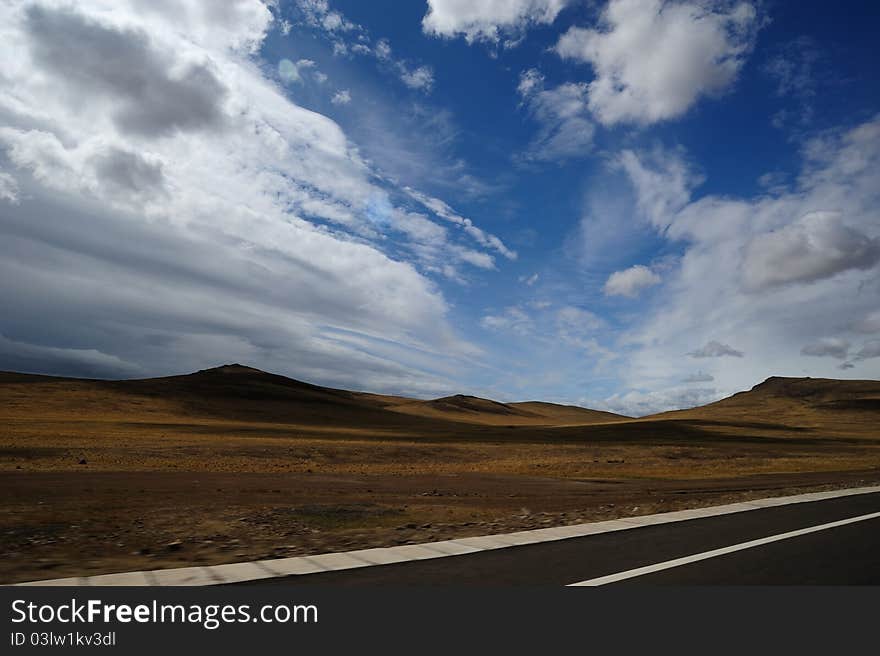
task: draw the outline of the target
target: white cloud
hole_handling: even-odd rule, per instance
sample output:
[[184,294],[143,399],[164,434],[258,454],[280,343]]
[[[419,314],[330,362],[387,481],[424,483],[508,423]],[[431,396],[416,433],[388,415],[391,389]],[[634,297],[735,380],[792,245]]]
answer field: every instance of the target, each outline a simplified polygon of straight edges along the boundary
[[295,0],[295,6],[301,16],[304,23],[322,33],[332,42],[334,54],[339,56],[358,55],[374,57],[379,63],[382,70],[393,72],[408,88],[428,94],[432,91],[434,80],[433,68],[426,65],[414,65],[405,59],[395,59],[392,55],[392,46],[387,38],[378,39],[374,46],[366,28],[349,20],[340,12],[332,10],[327,0]]
[[814,103],[823,74],[822,72],[824,56],[818,44],[810,37],[802,36],[776,47],[775,52],[762,67],[765,74],[776,83],[776,96],[798,103],[796,109],[781,109],[772,116],[771,124],[776,128],[808,126],[812,121],[815,112]]
[[699,383],[712,382],[716,379],[710,374],[701,371],[696,373],[688,375],[687,377],[682,380],[682,382],[687,383]]
[[461,263],[487,270],[496,269],[495,260],[490,254],[463,246],[452,241],[446,228],[418,213],[392,210],[392,222],[393,228],[407,235],[409,239],[407,247],[416,257],[419,263],[426,271],[433,272],[459,283],[467,282],[456,265]]
[[632,390],[625,393],[617,394],[601,400],[587,399],[581,400],[582,405],[598,409],[636,417],[654,414],[670,410],[689,408],[705,404],[718,399],[718,391],[714,388],[677,388],[673,387],[661,390]]
[[98,21],[86,20],[74,10],[49,8],[33,3],[23,11],[17,23],[27,44],[31,62],[56,81],[65,100],[97,102],[109,107],[112,120],[117,130],[125,134],[144,137],[167,136],[177,132],[218,128],[224,120],[227,89],[212,66],[180,52],[176,57],[153,45],[147,31],[129,26],[109,26]]
[[802,355],[821,357],[831,357],[839,359],[846,359],[851,345],[848,340],[839,338],[823,338],[815,342],[805,345],[801,350]]
[[392,51],[389,41],[386,39],[380,39],[375,46],[374,52],[377,58],[381,60],[390,60]]
[[[620,347],[625,354],[624,387],[659,391],[688,375],[690,359],[681,354],[712,355],[731,349],[744,356],[709,359],[718,397],[750,387],[771,375],[839,377],[842,371],[859,378],[879,377],[879,362],[860,340],[878,327],[876,299],[880,293],[880,267],[875,250],[880,234],[876,208],[880,205],[880,116],[848,129],[835,130],[804,143],[802,171],[789,185],[748,198],[708,195],[695,200],[690,196],[695,186],[685,172],[691,169],[682,151],[631,152],[624,168],[632,177],[638,215],[649,222],[682,253],[668,271],[647,312],[622,336]],[[812,352],[830,335],[855,345],[849,353],[851,367],[841,369],[838,357],[809,357]]]
[[428,66],[422,66],[412,69],[407,68],[405,64],[399,63],[399,70],[400,78],[408,88],[429,92],[432,89],[434,82],[433,70]]
[[692,189],[702,183],[702,179],[684,159],[682,153],[656,148],[650,152],[640,153],[625,149],[619,156],[616,163],[626,172],[636,191],[638,210],[657,228],[664,231],[670,224],[674,216],[690,201]]
[[[16,179],[18,205],[4,209],[0,232],[0,287],[2,360],[60,373],[95,372],[113,376],[136,370],[144,375],[198,368],[233,359],[325,383],[393,390],[448,389],[455,358],[472,358],[480,351],[455,335],[447,319],[448,305],[434,282],[420,271],[421,259],[400,256],[412,238],[375,213],[392,194],[334,121],[294,104],[251,55],[269,29],[272,14],[257,0],[223,3],[144,3],[139,0],[95,0],[87,5],[45,0],[27,5],[0,5],[0,59],[7,63],[0,92],[0,166]],[[440,257],[459,258],[456,244],[440,244]]]
[[789,97],[793,95],[802,98],[811,98],[816,95],[816,77],[815,68],[822,55],[816,43],[810,37],[800,37],[780,47],[778,52],[767,60],[763,67],[763,71],[776,82],[776,94],[781,97]]
[[600,346],[596,338],[597,333],[605,326],[605,322],[597,315],[587,310],[572,306],[563,306],[557,310],[554,318],[556,331],[555,337],[563,343],[575,348],[597,355],[608,355],[607,351]]
[[715,358],[727,356],[741,358],[745,355],[740,351],[735,349],[728,345],[712,340],[707,343],[702,347],[687,354],[694,358]]
[[484,328],[496,330],[506,330],[524,336],[532,334],[535,329],[534,319],[522,308],[515,306],[507,307],[501,314],[487,315],[482,318],[480,323]]
[[507,333],[531,340],[533,350],[540,344],[542,348],[557,348],[561,345],[596,356],[608,356],[608,352],[600,346],[597,337],[599,331],[605,327],[605,322],[595,314],[587,310],[569,305],[554,307],[553,304],[533,303],[528,307],[517,305],[506,307],[501,313],[484,315],[480,323],[484,328]]
[[544,86],[544,76],[536,68],[530,68],[521,73],[517,91],[523,98],[530,96],[534,92],[541,90]]
[[457,253],[458,258],[465,262],[477,267],[490,270],[496,268],[494,258],[490,255],[484,252],[477,251],[456,245],[453,250]]
[[404,188],[405,192],[439,217],[462,227],[463,231],[481,245],[497,251],[510,260],[515,260],[517,256],[516,252],[511,250],[496,236],[485,232],[474,224],[470,219],[460,216],[447,204],[441,200],[427,195],[410,188]]
[[572,27],[557,41],[556,50],[561,57],[589,63],[594,68],[595,78],[589,85],[589,105],[596,118],[605,125],[627,122],[647,124],[678,117],[685,112],[703,95],[718,95],[733,83],[753,43],[758,22],[756,10],[751,3],[644,0],[611,0],[601,16],[599,29]]
[[[301,59],[296,62],[283,58],[278,62],[278,74],[281,80],[288,84],[299,83],[303,81],[302,72],[307,69],[312,69],[316,67],[316,62],[308,59]],[[312,74],[316,76],[324,75],[317,71]]]
[[408,88],[421,91],[425,93],[430,93],[433,87],[434,81],[433,69],[429,66],[424,65],[415,67],[411,66],[406,60],[393,58],[391,46],[387,39],[380,39],[373,50],[368,49],[364,52],[373,55],[388,68],[395,72],[399,78]]
[[346,89],[337,91],[331,98],[331,103],[335,105],[348,105],[351,101],[351,94],[349,90]]
[[16,179],[8,173],[0,171],[0,199],[13,204],[18,204],[18,196],[19,188]]
[[808,213],[780,229],[756,235],[747,246],[743,266],[744,283],[748,289],[758,290],[790,283],[809,282],[828,277],[853,269],[870,269],[880,260],[880,239],[873,239],[858,230],[844,224],[840,211],[819,211]]
[[532,24],[551,24],[570,0],[428,0],[428,11],[422,21],[423,30],[427,34],[449,38],[463,36],[469,44],[478,41],[497,43],[502,36],[510,35],[514,44],[525,29]]
[[348,20],[340,13],[331,9],[327,0],[295,0],[294,4],[300,11],[304,21],[311,26],[332,33],[340,33],[363,30],[360,26]]
[[587,106],[587,84],[566,83],[551,89],[544,89],[544,77],[535,69],[528,69],[521,74],[518,88],[523,104],[540,126],[538,133],[532,141],[525,155],[526,160],[559,161],[586,155],[591,150],[594,132],[594,126],[589,117]]
[[644,265],[635,265],[630,268],[612,273],[607,280],[604,286],[604,291],[606,295],[612,296],[616,295],[634,298],[645,288],[661,283],[661,277]]

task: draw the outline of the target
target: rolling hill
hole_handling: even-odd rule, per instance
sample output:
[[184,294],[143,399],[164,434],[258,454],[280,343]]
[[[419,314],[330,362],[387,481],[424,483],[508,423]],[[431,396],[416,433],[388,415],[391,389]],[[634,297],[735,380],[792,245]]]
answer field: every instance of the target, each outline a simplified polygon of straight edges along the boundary
[[556,428],[559,436],[581,435],[579,428],[594,427],[582,437],[650,433],[669,434],[672,422],[684,432],[696,426],[796,433],[811,431],[880,436],[880,381],[772,377],[748,390],[707,405],[634,419],[604,411],[537,401],[505,403],[462,394],[427,400],[322,387],[238,364],[229,364],[185,375],[117,381],[65,378],[0,371],[0,417],[26,419],[34,418],[140,422],[197,421],[209,420],[341,429],[405,431],[409,433],[467,432],[466,426],[490,428]]
[[62,415],[111,417],[178,416],[271,423],[351,427],[406,427],[426,429],[437,424],[459,423],[485,425],[538,426],[584,425],[629,419],[620,415],[571,406],[534,402],[507,404],[475,397],[459,395],[431,400],[422,400],[349,391],[318,386],[237,364],[229,364],[185,375],[135,380],[112,381],[64,378],[4,372],[0,373],[0,397],[4,402],[0,416],[55,416]]
[[734,424],[775,425],[788,427],[792,430],[863,434],[870,437],[880,437],[880,381],[866,380],[845,380],[810,378],[771,377],[751,389],[703,406],[655,415],[655,419],[678,420],[701,420]]

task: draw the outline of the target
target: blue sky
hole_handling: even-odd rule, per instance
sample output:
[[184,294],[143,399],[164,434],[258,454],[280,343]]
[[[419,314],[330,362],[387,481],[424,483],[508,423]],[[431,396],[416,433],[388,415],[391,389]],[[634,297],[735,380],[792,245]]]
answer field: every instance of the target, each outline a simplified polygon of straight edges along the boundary
[[640,414],[709,402],[776,375],[875,378],[880,374],[880,99],[873,34],[880,13],[873,3],[809,3],[697,0],[324,1],[142,2],[36,0],[1,9],[4,69],[0,81],[0,234],[0,368],[83,376],[134,377],[179,373],[234,360],[322,384],[420,396],[465,392],[506,400],[543,399]]

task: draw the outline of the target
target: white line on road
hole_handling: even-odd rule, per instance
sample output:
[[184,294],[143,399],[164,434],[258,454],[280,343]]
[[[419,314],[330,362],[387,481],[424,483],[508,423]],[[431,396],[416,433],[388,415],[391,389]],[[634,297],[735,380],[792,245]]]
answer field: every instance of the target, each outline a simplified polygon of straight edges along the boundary
[[586,586],[599,586],[637,577],[656,572],[681,566],[700,561],[792,538],[863,521],[880,518],[880,511],[864,515],[806,528],[737,544],[697,554],[604,576],[570,584],[569,587]]
[[648,515],[626,517],[598,522],[522,531],[505,534],[447,540],[439,542],[371,549],[202,567],[190,567],[35,581],[13,585],[60,586],[82,585],[101,586],[117,585],[132,586],[155,585],[212,585],[220,583],[235,583],[266,578],[267,574],[277,577],[312,574],[324,571],[344,570],[374,564],[400,563],[438,557],[454,557],[462,554],[587,536],[696,519],[712,517],[801,503],[818,502],[857,495],[880,493],[880,486],[873,486],[750,500],[746,502]]

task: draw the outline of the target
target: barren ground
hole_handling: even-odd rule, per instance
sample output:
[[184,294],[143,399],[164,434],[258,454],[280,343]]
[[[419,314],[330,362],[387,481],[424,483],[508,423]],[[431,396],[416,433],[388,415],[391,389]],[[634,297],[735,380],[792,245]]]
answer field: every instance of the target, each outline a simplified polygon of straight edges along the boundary
[[419,410],[419,401],[318,389],[243,368],[172,379],[110,383],[0,374],[0,582],[247,560],[435,540],[602,519],[833,487],[880,483],[879,384],[874,381],[771,384],[704,408],[638,420],[574,409],[524,404],[513,406],[455,397]]

